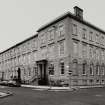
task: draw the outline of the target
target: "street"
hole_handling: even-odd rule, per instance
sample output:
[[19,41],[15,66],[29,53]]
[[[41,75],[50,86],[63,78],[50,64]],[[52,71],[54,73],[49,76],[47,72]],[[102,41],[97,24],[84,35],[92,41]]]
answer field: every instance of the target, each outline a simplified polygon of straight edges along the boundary
[[0,91],[9,91],[13,92],[13,95],[11,96],[5,97],[0,99],[0,105],[105,105],[105,88],[96,88],[86,89],[82,89],[75,91],[69,92],[71,91],[53,91],[43,90],[45,91],[39,90],[35,90],[31,88],[15,87],[3,87],[5,88],[0,88]]

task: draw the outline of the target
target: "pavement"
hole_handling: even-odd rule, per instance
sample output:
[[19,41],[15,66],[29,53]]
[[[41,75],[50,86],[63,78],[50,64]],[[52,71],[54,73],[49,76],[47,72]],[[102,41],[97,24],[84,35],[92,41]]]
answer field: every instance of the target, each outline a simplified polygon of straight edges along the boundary
[[28,85],[21,85],[21,87],[33,88],[35,90],[43,90],[56,91],[72,91],[80,89],[83,89],[81,88],[85,89],[88,88],[86,89],[91,88],[98,88],[105,87],[101,85],[91,86],[78,86],[64,87],[59,87],[55,86],[57,87],[53,86],[42,86]]
[[40,86],[28,85],[21,85],[21,87],[33,88],[35,90],[44,90],[57,91],[73,91],[74,89],[75,88],[65,87],[60,87],[48,86]]

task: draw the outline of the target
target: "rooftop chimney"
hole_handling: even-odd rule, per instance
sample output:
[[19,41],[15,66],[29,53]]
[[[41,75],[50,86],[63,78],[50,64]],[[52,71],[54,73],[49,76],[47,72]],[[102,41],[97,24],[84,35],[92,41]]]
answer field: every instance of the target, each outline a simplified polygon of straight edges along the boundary
[[77,6],[74,7],[74,12],[75,16],[79,18],[79,19],[83,19],[83,9],[82,9]]

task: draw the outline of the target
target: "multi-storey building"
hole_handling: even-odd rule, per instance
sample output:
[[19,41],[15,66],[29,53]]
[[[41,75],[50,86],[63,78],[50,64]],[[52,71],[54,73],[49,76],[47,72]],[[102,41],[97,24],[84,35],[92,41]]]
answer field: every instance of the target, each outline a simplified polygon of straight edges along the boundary
[[[42,85],[47,85],[50,83],[53,85],[71,84],[72,85],[104,85],[105,83],[105,31],[104,31],[88,22],[84,20],[83,15],[83,10],[76,6],[74,8],[74,14],[68,12],[55,19],[37,30],[37,34],[27,39],[22,42],[17,44],[10,48],[0,53],[0,78],[3,79],[8,79],[8,80],[17,76],[18,74],[17,70],[20,69],[21,73],[21,81],[25,83],[27,83],[39,85],[44,84]],[[71,76],[70,74],[71,71]]]

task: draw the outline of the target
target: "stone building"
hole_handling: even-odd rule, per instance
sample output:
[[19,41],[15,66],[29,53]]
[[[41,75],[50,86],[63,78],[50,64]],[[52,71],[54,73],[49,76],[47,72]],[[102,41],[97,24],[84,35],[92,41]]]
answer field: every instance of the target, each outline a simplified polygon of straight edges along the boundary
[[37,34],[23,41],[0,53],[0,78],[4,80],[8,80],[17,76],[18,75],[17,70],[20,69],[21,71],[21,82],[36,85],[67,85],[69,84],[74,86],[87,85],[91,86],[92,85],[104,85],[105,83],[105,31],[104,31],[88,22],[84,20],[83,15],[83,10],[75,5],[74,10],[74,14],[68,12],[62,15],[50,22],[41,27],[37,30]]

